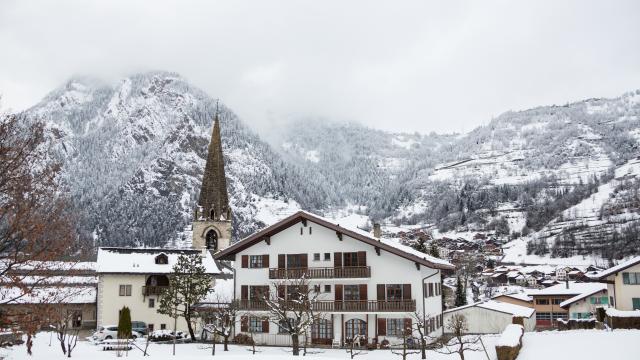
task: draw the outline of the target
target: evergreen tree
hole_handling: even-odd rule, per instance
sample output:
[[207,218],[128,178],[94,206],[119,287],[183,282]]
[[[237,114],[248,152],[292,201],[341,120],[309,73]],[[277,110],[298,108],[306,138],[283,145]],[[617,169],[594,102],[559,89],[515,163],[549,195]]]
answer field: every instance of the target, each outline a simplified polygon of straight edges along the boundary
[[421,238],[418,239],[418,240],[412,247],[417,250],[423,253],[428,253],[428,250],[426,246],[425,240]]
[[455,300],[454,304],[456,307],[463,306],[467,304],[466,293],[465,295],[464,289],[461,278],[458,275],[457,280],[455,295]]
[[440,258],[440,255],[439,250],[435,242],[432,242],[430,246],[429,253],[432,256],[438,258]]
[[130,310],[126,305],[119,311],[118,333],[117,335],[119,339],[127,339],[131,338],[132,332],[132,327]]
[[192,320],[195,315],[192,309],[192,305],[202,301],[212,289],[212,277],[206,273],[206,269],[202,263],[202,258],[199,254],[187,255],[179,255],[177,263],[173,266],[173,272],[170,276],[169,281],[169,285],[167,289],[160,298],[159,313],[168,315],[176,318],[181,317],[185,318],[192,341],[196,339],[192,324]]

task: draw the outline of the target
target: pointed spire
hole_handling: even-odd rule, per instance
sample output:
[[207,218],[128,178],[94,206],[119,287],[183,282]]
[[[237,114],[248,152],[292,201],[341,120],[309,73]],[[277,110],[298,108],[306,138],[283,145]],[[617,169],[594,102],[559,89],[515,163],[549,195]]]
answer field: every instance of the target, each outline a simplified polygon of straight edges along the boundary
[[208,152],[204,175],[198,204],[202,207],[203,211],[202,217],[214,220],[221,220],[219,219],[229,220],[230,210],[226,185],[226,181],[222,148],[220,128],[220,122],[218,116],[217,105],[213,130],[210,143],[208,148]]

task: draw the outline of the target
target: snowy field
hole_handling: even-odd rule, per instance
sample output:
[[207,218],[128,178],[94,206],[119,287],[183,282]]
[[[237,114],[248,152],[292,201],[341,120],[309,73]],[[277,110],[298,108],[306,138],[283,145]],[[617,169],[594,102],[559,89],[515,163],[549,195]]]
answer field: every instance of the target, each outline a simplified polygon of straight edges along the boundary
[[[235,360],[248,359],[273,360],[278,359],[305,359],[332,360],[336,359],[349,360],[349,354],[343,349],[309,349],[306,356],[293,357],[290,348],[270,347],[256,347],[257,353],[253,355],[250,347],[230,345],[230,352],[222,352],[223,345],[217,344],[215,358]],[[172,344],[155,344],[151,343],[148,350],[150,356],[144,357],[141,351],[136,349],[129,351],[128,355],[123,354],[122,358],[151,360],[158,359],[178,359],[182,360],[201,359],[212,359],[211,346],[207,344],[176,344],[176,357],[172,356]],[[68,359],[62,353],[54,335],[51,347],[49,347],[49,333],[40,333],[34,341],[33,356],[28,356],[24,345],[6,349],[0,349],[0,359],[12,360],[43,360]],[[110,360],[118,358],[115,351],[102,351],[102,347],[82,340],[72,353],[72,359]],[[376,350],[353,357],[358,360],[375,360],[402,359],[387,350]],[[494,347],[497,336],[483,336],[491,360],[496,358]],[[446,355],[428,351],[427,356],[428,360],[456,360],[460,358],[456,355]],[[465,353],[465,360],[487,360],[486,355],[482,351]],[[420,359],[420,354],[410,355],[411,360]],[[144,342],[139,344],[144,347]]]
[[640,330],[616,330],[611,332],[598,330],[577,330],[561,332],[555,331],[531,333],[524,333],[523,346],[517,360],[538,360],[567,359],[594,360],[598,359],[625,360],[638,360],[640,356],[637,350],[637,345],[640,341]]

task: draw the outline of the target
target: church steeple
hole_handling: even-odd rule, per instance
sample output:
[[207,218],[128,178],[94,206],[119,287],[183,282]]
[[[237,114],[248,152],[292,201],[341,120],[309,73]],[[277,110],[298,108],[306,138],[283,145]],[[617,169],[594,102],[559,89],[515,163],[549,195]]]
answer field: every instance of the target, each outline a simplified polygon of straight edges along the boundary
[[196,249],[205,249],[213,253],[230,246],[232,226],[231,221],[231,209],[229,205],[224,166],[219,118],[217,109],[204,172],[198,205],[202,209],[202,213],[197,213],[192,225],[193,236],[192,241],[192,247]]
[[198,205],[202,207],[203,212],[200,216],[213,220],[230,220],[230,210],[227,191],[221,140],[220,123],[217,112],[216,112],[211,139],[208,149],[208,153]]

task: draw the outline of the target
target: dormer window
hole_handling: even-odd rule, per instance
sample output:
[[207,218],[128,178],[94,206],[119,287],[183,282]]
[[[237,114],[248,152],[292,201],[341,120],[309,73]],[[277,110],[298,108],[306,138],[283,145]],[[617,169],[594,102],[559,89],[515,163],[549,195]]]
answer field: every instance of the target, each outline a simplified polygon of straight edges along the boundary
[[168,264],[168,258],[166,254],[159,254],[159,255],[155,257],[155,264]]

